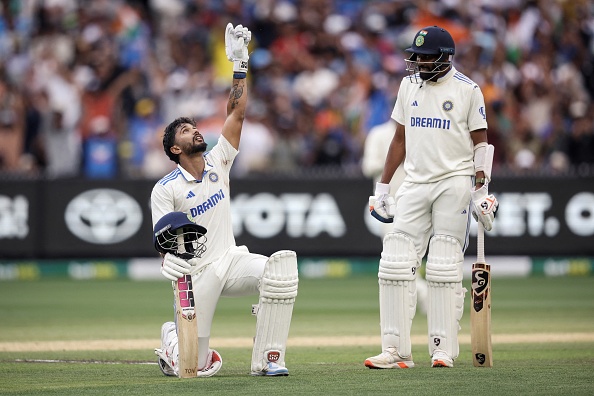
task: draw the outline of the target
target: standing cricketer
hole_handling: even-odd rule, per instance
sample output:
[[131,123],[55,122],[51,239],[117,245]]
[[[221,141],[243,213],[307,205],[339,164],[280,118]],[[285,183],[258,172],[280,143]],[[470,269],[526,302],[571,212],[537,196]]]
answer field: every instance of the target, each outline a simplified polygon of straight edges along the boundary
[[[427,249],[426,278],[428,285],[428,344],[432,367],[452,367],[459,353],[458,335],[459,323],[463,313],[464,291],[462,284],[462,270],[463,258],[468,242],[470,212],[487,230],[491,230],[498,204],[494,196],[488,194],[488,186],[491,176],[493,146],[487,144],[487,125],[484,100],[480,87],[451,65],[456,46],[449,32],[437,26],[422,28],[416,35],[412,45],[406,51],[412,54],[406,61],[409,74],[401,83],[392,117],[396,122],[396,132],[391,142],[381,178],[369,203],[372,216],[381,221],[394,223],[393,231],[385,235],[378,273],[382,346],[382,354],[365,359],[365,366],[372,368],[414,368],[411,350],[411,327],[416,308],[415,287],[416,272]],[[394,199],[390,194],[389,183],[397,168],[403,162],[406,176]]]
[[[361,166],[364,175],[373,179],[375,183],[381,181],[381,177],[390,144],[394,136],[396,125],[395,121],[391,119],[386,122],[375,126],[371,128],[365,140]],[[427,309],[427,285],[426,281],[421,274],[417,274],[415,285],[416,291],[417,306],[420,312],[426,315]],[[393,197],[404,180],[405,174],[403,164],[398,166],[389,184],[390,193]],[[393,222],[381,222],[381,233],[382,241],[387,233],[392,232],[393,228]]]

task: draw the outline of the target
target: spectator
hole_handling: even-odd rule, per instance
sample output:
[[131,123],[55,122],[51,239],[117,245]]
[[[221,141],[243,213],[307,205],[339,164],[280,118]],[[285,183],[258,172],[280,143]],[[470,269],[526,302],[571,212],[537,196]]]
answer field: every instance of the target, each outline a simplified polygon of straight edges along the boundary
[[[421,2],[406,1],[320,0],[230,1],[209,0],[89,1],[57,0],[37,2],[12,2],[0,12],[0,65],[3,97],[7,101],[2,113],[15,115],[14,125],[2,128],[0,155],[4,160],[1,171],[23,173],[37,171],[52,177],[68,177],[79,172],[75,163],[57,165],[35,142],[35,119],[40,116],[46,126],[49,109],[63,109],[64,137],[75,153],[81,153],[91,134],[90,124],[95,117],[107,117],[116,149],[116,163],[127,166],[114,172],[114,177],[150,177],[142,153],[134,152],[139,145],[129,145],[130,135],[138,132],[136,104],[144,98],[154,98],[154,119],[169,119],[180,111],[191,115],[207,129],[220,109],[221,92],[228,92],[229,63],[224,55],[220,26],[230,20],[248,21],[255,27],[250,59],[253,64],[251,100],[264,106],[264,123],[276,147],[266,157],[271,172],[332,166],[346,169],[359,162],[367,130],[386,121],[386,108],[393,106],[405,55],[402,51],[419,27],[436,24],[448,27],[458,43],[456,66],[484,88],[486,108],[490,122],[490,137],[501,140],[495,161],[496,167],[517,169],[519,162],[531,169],[537,164],[553,169],[552,162],[568,171],[577,164],[569,161],[569,143],[584,140],[584,122],[575,115],[575,107],[590,108],[594,98],[594,9],[588,1],[550,2],[523,0],[497,2],[428,0]],[[62,136],[39,127],[38,137],[48,138]],[[531,148],[540,145],[539,152],[518,150],[529,139]],[[47,93],[47,108],[40,107],[42,92]],[[68,95],[62,104],[53,101],[63,93]],[[331,146],[338,147],[339,155],[329,155]],[[128,169],[130,159],[134,158],[134,170]],[[554,119],[558,110],[562,120]]]
[[22,165],[22,157],[24,152],[25,132],[25,126],[24,122],[25,116],[25,110],[22,96],[18,88],[11,84],[5,75],[0,75],[0,169],[10,172],[16,172],[20,170]]

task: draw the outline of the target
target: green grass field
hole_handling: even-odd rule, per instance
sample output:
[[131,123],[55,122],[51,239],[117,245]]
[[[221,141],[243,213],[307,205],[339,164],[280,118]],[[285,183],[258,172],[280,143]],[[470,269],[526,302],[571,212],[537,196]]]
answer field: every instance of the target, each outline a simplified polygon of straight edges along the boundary
[[286,360],[291,376],[279,378],[258,378],[248,376],[251,353],[250,343],[256,323],[249,310],[257,298],[222,299],[215,317],[212,344],[223,356],[223,368],[215,378],[182,380],[163,376],[156,365],[152,348],[159,346],[160,325],[173,317],[171,288],[168,282],[92,281],[50,280],[0,283],[0,395],[179,395],[203,393],[233,395],[351,394],[458,395],[590,395],[594,393],[594,277],[532,278],[496,278],[493,283],[493,322],[494,368],[473,368],[469,343],[469,299],[467,293],[465,314],[461,322],[461,351],[453,369],[430,369],[426,341],[426,317],[417,313],[413,326],[413,353],[416,367],[409,370],[369,370],[362,365],[366,357],[380,353],[377,279],[372,276],[354,276],[346,279],[302,279],[294,312]]

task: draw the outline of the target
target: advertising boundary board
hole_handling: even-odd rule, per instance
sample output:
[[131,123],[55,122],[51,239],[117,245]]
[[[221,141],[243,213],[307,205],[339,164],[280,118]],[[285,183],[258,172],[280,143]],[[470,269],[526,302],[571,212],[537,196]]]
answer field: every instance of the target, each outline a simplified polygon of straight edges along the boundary
[[[25,180],[0,182],[0,259],[115,258],[156,257],[152,245],[152,223],[150,212],[150,194],[155,180]],[[231,181],[231,195],[235,237],[238,245],[245,244],[253,252],[269,255],[277,250],[294,249],[300,256],[376,256],[382,251],[380,223],[369,215],[367,207],[368,196],[374,190],[372,181],[365,178],[329,178],[325,179],[240,179]],[[491,184],[490,189],[498,198],[500,207],[493,231],[486,235],[487,255],[569,256],[594,256],[594,178],[498,178]],[[475,255],[476,221],[472,220],[467,255]]]
[[[167,281],[160,272],[161,258],[107,259],[17,260],[0,260],[0,281],[35,281],[45,279],[102,280],[126,278],[137,281]],[[594,257],[540,257],[518,256],[493,256],[490,260],[493,266],[492,278],[540,276],[551,277],[583,277],[594,276]],[[298,263],[300,278],[344,278],[354,276],[377,276],[379,257],[300,257]],[[469,280],[474,257],[467,257],[463,264],[464,279]],[[420,272],[424,274],[424,265]]]

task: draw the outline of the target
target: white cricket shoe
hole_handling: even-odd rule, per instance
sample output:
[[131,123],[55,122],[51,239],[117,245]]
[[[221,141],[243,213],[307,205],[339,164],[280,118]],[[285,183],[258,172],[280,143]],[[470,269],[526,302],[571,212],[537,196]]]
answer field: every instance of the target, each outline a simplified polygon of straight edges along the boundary
[[164,375],[177,377],[177,375],[174,369],[162,358],[160,354],[161,350],[159,349],[155,349],[156,354],[159,356],[158,361],[158,363],[159,367]]
[[198,371],[197,377],[209,377],[213,376],[221,369],[222,365],[222,357],[216,350],[210,349],[209,350],[206,367]]
[[156,348],[155,353],[158,357],[158,363],[160,368],[164,375],[169,376],[179,376],[176,369],[177,351],[176,349],[177,345],[177,337],[175,323],[173,322],[166,322],[162,325],[161,332],[161,348]]
[[388,347],[379,355],[367,358],[364,363],[365,366],[371,369],[380,369],[403,368],[414,368],[414,363],[412,359],[412,355],[406,357],[402,357],[399,355],[396,347]]
[[288,376],[289,372],[287,368],[276,363],[271,362],[267,362],[266,366],[260,371],[252,371],[251,374],[253,376]]
[[453,367],[453,359],[448,356],[444,351],[437,349],[439,350],[435,350],[431,359],[432,364],[431,367]]

